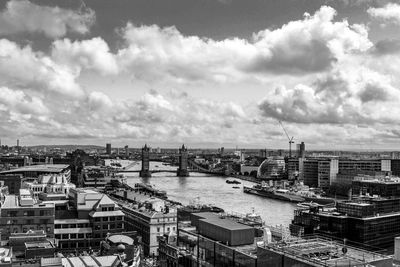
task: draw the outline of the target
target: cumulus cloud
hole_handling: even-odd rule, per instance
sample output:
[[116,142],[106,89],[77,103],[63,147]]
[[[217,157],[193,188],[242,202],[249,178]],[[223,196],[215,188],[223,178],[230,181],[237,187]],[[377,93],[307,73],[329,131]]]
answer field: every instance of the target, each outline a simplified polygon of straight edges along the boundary
[[88,9],[81,11],[77,11],[56,7],[42,6],[34,4],[27,0],[11,0],[6,5],[5,9],[0,14],[0,35],[19,33],[24,32],[41,33],[50,38],[56,38],[64,36],[69,32],[84,34],[89,32],[90,26],[94,23],[95,17],[94,10]]
[[118,71],[117,63],[114,56],[110,51],[108,44],[100,37],[98,37],[88,40],[76,41],[72,42],[70,39],[57,40],[53,42],[52,51],[52,58],[57,62],[74,68],[78,68],[78,72],[82,68],[95,70],[103,74],[116,74]]
[[23,91],[19,90],[12,90],[6,87],[0,87],[0,110],[12,113],[24,114],[33,115],[46,115],[49,111],[42,101],[42,100],[37,97],[30,97],[26,95]]
[[367,11],[370,16],[379,20],[383,22],[384,23],[391,23],[400,24],[400,5],[395,3],[389,3],[385,5],[386,6],[375,8],[369,8]]
[[255,45],[257,52],[253,61],[248,67],[253,70],[258,71],[271,71],[279,73],[295,73],[318,72],[329,69],[334,63],[346,54],[354,52],[360,52],[368,50],[372,45],[368,38],[368,33],[366,27],[362,25],[349,25],[348,21],[333,22],[336,12],[332,7],[323,6],[312,16],[306,13],[303,20],[290,22],[279,29],[273,30],[264,30],[255,35]]
[[354,71],[336,71],[328,74],[318,79],[310,86],[300,84],[292,88],[287,88],[282,86],[268,92],[267,96],[259,103],[259,107],[264,116],[286,121],[298,123],[313,124],[311,123],[324,124],[370,123],[383,122],[391,123],[399,121],[396,117],[391,115],[394,111],[398,111],[398,91],[391,85],[390,78],[369,69],[361,68]]
[[118,51],[117,59],[123,69],[133,70],[135,77],[139,79],[151,79],[168,75],[178,80],[182,79],[191,81],[204,80],[219,82],[229,80],[237,80],[251,73],[262,75],[266,73],[277,74],[304,74],[324,71],[332,67],[335,63],[348,54],[363,52],[369,49],[372,45],[368,38],[368,32],[365,26],[356,24],[351,26],[347,21],[334,22],[336,11],[332,8],[324,6],[313,15],[305,14],[304,19],[291,22],[275,30],[265,30],[255,34],[252,40],[248,40],[236,38],[217,41],[211,39],[194,36],[185,36],[174,27],[161,28],[155,25],[149,26],[136,26],[130,23],[124,28],[119,31],[125,40],[125,46]]
[[5,39],[0,39],[0,77],[4,85],[18,86],[22,88],[40,91],[46,90],[47,92],[74,98],[79,97],[83,97],[84,93],[79,84],[78,85],[75,80],[79,74],[73,72],[70,68],[57,64],[49,57],[37,52],[33,51],[30,46],[22,47],[15,43]]

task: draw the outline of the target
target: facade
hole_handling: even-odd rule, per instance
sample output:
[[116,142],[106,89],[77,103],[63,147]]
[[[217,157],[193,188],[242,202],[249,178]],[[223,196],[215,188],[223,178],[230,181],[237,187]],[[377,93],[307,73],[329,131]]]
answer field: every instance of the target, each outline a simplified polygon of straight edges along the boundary
[[285,174],[285,162],[283,158],[281,157],[271,157],[273,158],[268,158],[262,162],[258,169],[257,176],[257,178],[271,180],[269,179],[276,180],[283,179]]
[[175,207],[167,204],[165,200],[153,197],[145,193],[130,191],[123,192],[118,192],[117,196],[132,203],[129,205],[125,204],[121,207],[125,215],[125,220],[126,230],[131,231],[137,231],[138,235],[142,237],[142,245],[145,255],[158,255],[158,237],[177,231],[177,211]]
[[107,143],[106,146],[106,154],[111,155],[112,154],[112,150],[111,143]]
[[[299,165],[300,179],[303,180],[304,184],[311,187],[317,187],[318,185],[318,170],[319,164],[317,159],[307,159],[299,163]],[[300,170],[302,166],[303,171],[301,172]]]
[[352,195],[361,195],[387,197],[400,197],[400,178],[396,177],[383,176],[379,176],[357,175],[352,182]]
[[99,247],[100,242],[110,234],[120,233],[125,231],[124,218],[124,214],[120,209],[118,205],[106,195],[97,192],[89,189],[72,189],[70,192],[70,198],[67,210],[62,210],[58,213],[54,223],[55,230],[54,231],[56,242],[59,248],[66,250],[85,249],[89,247]]
[[15,175],[9,174],[11,175],[0,175],[0,182],[1,180],[4,184],[5,187],[7,185],[9,194],[18,195],[19,193],[19,189],[21,189],[22,181],[22,175]]
[[22,175],[23,178],[37,178],[41,175],[46,174],[62,174],[66,175],[66,176],[69,181],[71,177],[71,173],[70,166],[66,164],[49,164],[45,165],[38,165],[26,166],[14,169],[3,171],[0,172],[0,175]]
[[7,195],[4,200],[1,206],[0,228],[2,228],[1,241],[7,241],[12,233],[25,233],[30,230],[34,231],[37,230],[44,230],[48,238],[54,238],[54,228],[55,208],[54,203],[40,203],[35,199],[30,191],[26,189],[20,189],[19,196],[13,195]]
[[338,160],[336,159],[328,159],[330,160],[318,161],[318,187],[321,188],[326,189],[336,180],[336,176],[338,172]]
[[393,248],[393,241],[400,231],[400,198],[389,199],[381,198],[373,198],[371,199],[363,199],[348,201],[338,202],[336,206],[336,210],[325,210],[314,207],[307,209],[299,209],[295,211],[295,215],[290,228],[293,235],[306,234],[304,235],[315,234],[320,234],[340,239],[346,238],[350,244],[363,247],[372,250],[388,248]]
[[42,193],[53,194],[51,193],[68,195],[71,188],[75,188],[75,185],[69,182],[68,176],[64,172],[59,174],[54,174],[40,175],[37,179],[32,182],[23,182],[22,187],[28,189],[32,192],[34,197],[38,197]]

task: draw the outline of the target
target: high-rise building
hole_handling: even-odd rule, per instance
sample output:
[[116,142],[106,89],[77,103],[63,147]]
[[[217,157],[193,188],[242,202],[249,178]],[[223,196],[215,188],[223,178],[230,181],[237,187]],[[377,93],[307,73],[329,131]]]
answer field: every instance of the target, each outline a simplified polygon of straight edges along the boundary
[[107,143],[106,146],[106,154],[111,155],[111,143]]
[[127,144],[125,147],[125,156],[128,157],[129,155],[129,148]]
[[151,177],[150,166],[150,148],[149,148],[146,143],[145,145],[142,149],[142,165],[141,170],[139,174],[140,177]]

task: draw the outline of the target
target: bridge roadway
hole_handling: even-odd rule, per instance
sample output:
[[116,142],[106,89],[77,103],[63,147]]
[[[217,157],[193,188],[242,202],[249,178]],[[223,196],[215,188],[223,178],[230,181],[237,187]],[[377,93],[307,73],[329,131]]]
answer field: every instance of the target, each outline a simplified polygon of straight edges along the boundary
[[[200,170],[192,170],[188,169],[189,172],[194,172],[207,174],[220,176],[222,175],[223,177],[224,173],[222,172],[216,172]],[[141,171],[139,170],[128,170],[120,169],[122,170],[115,169],[114,172],[117,173],[138,173]],[[150,170],[151,173],[164,173],[162,172],[171,173],[177,173],[177,170]]]

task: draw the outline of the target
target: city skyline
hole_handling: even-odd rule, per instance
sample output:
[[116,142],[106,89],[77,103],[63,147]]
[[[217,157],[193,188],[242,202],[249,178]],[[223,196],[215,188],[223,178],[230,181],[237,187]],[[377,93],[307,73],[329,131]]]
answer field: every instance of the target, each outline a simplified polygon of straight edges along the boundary
[[13,144],[19,138],[23,145],[58,144],[88,144],[103,145],[107,142],[120,146],[140,146],[146,143],[175,147],[184,143],[191,147],[211,147],[288,148],[288,139],[277,121],[281,121],[295,143],[306,142],[307,149],[346,150],[400,150],[398,142],[400,131],[398,115],[400,110],[398,66],[400,62],[400,5],[394,1],[378,0],[358,1],[304,0],[262,1],[216,0],[174,0],[167,3],[144,0],[126,1],[122,0],[48,1],[11,0],[0,3],[0,137],[4,143]]

